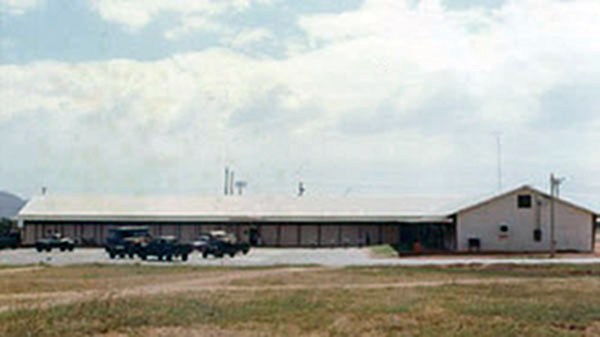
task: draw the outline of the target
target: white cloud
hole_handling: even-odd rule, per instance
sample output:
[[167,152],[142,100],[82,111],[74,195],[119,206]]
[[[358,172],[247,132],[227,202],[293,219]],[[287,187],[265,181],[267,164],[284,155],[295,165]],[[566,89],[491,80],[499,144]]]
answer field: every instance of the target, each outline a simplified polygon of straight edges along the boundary
[[215,23],[211,22],[220,15],[235,12],[243,12],[249,9],[253,4],[267,4],[274,0],[220,0],[190,1],[174,0],[170,1],[158,0],[130,0],[126,1],[118,0],[92,0],[92,6],[100,15],[104,20],[120,24],[134,31],[144,27],[163,13],[173,13],[179,15],[181,19],[181,27],[166,33],[166,38],[174,38],[184,33],[188,33],[194,28],[204,29],[208,26],[214,28]]
[[[598,163],[591,144],[600,144],[600,118],[594,113],[578,113],[577,131],[558,121],[555,129],[538,129],[548,93],[560,86],[595,88],[600,84],[600,45],[593,43],[599,34],[596,24],[600,4],[593,1],[511,1],[496,10],[447,11],[438,1],[427,0],[413,7],[402,1],[366,1],[360,9],[347,13],[306,16],[298,22],[307,35],[307,44],[280,60],[267,58],[257,59],[221,49],[178,55],[154,62],[118,61],[73,64],[42,62],[19,66],[0,66],[1,121],[6,123],[55,115],[44,125],[58,135],[68,130],[85,130],[89,133],[76,150],[62,148],[66,140],[49,138],[46,145],[65,158],[84,158],[74,166],[109,173],[111,180],[119,178],[119,165],[143,168],[154,165],[163,169],[161,173],[153,169],[125,184],[133,188],[155,173],[166,179],[164,190],[174,186],[187,191],[192,184],[179,181],[191,176],[194,183],[202,185],[202,179],[219,183],[222,163],[232,162],[247,175],[278,185],[293,183],[295,169],[308,161],[314,177],[330,178],[335,170],[339,180],[394,178],[393,184],[429,188],[437,184],[456,189],[495,183],[494,130],[504,131],[507,182],[518,184],[535,175],[543,178],[550,168],[579,173],[584,166]],[[147,24],[160,10],[186,12],[190,32],[197,29],[228,29],[213,26],[179,2],[128,2],[132,12],[140,11],[138,19],[119,18],[123,2],[99,1],[107,18],[137,28]],[[230,42],[234,48],[274,38],[270,32],[261,28],[241,33]],[[211,9],[190,9],[194,12],[219,12],[223,8],[210,1]],[[86,153],[95,153],[94,166],[90,169]],[[379,167],[370,175],[360,175],[366,167]],[[185,20],[181,30],[169,38],[186,33]],[[575,105],[592,103],[569,99]],[[104,163],[113,161],[118,165],[109,168]],[[332,190],[348,187],[335,185]]]
[[274,34],[270,30],[263,28],[256,28],[254,29],[248,29],[241,32],[231,39],[230,45],[234,48],[238,48],[236,49],[247,47],[275,38]]
[[229,34],[230,30],[228,26],[220,24],[218,21],[201,16],[187,16],[182,19],[180,25],[166,31],[164,35],[165,39],[174,40],[198,31],[216,33],[225,34]]
[[0,12],[8,13],[14,15],[21,15],[28,11],[38,7],[43,4],[45,0],[0,0]]

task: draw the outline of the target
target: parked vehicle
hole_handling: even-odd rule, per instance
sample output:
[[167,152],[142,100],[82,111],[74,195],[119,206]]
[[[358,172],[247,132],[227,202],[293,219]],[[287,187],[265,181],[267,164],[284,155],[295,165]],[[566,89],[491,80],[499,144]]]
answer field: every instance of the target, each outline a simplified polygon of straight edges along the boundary
[[151,256],[156,256],[160,260],[167,259],[165,260],[170,261],[174,258],[181,258],[182,261],[187,261],[189,255],[193,249],[192,245],[179,243],[177,238],[173,236],[163,236],[159,237],[153,238],[147,242],[144,242],[137,246],[136,252],[141,259],[144,260]]
[[52,249],[57,248],[61,251],[73,251],[75,246],[74,242],[71,238],[67,237],[63,237],[61,233],[53,233],[49,238],[45,238],[37,241],[35,245],[37,251],[39,252],[46,251],[50,252]]
[[237,242],[236,235],[222,231],[214,231],[210,233],[210,239],[201,249],[201,253],[204,259],[211,255],[220,258],[226,255],[233,257],[241,251],[244,255],[248,253],[250,249],[250,244],[243,242]]
[[20,246],[21,240],[21,236],[19,232],[11,232],[0,236],[0,249],[9,248],[15,249]]
[[[207,232],[200,233],[197,240],[192,243],[195,250],[202,252],[204,247],[208,246],[211,242],[219,240],[224,241],[232,240],[231,235],[225,231],[221,230],[215,230]],[[235,238],[232,239],[235,240]]]
[[125,258],[125,256],[129,256],[129,258],[134,258],[139,245],[149,240],[150,236],[148,227],[120,227],[118,228],[110,229],[106,239],[105,250],[112,260],[116,257]]

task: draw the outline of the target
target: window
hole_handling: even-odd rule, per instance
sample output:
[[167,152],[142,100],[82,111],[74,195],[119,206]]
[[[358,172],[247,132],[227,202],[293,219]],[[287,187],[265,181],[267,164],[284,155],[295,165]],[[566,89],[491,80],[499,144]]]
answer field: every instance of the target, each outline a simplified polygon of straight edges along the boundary
[[500,232],[504,233],[508,233],[509,229],[508,225],[504,224],[501,224],[499,228]]
[[531,208],[532,204],[532,196],[530,195],[519,195],[518,198],[518,208]]
[[536,242],[540,242],[542,239],[542,230],[540,229],[536,229],[533,231],[534,241]]

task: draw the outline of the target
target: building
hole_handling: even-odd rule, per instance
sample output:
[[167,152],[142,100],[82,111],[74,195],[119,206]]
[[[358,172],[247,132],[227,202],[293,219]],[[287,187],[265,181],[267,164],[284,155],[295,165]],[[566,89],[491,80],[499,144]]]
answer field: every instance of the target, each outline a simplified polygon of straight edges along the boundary
[[[44,195],[35,197],[22,209],[17,218],[23,229],[24,244],[31,244],[50,233],[59,232],[72,237],[82,244],[101,245],[110,228],[126,225],[147,225],[153,235],[175,235],[186,241],[192,240],[203,232],[215,229],[225,229],[256,245],[281,247],[348,246],[383,244],[394,244],[407,251],[411,251],[417,241],[427,251],[446,252],[475,250],[501,252],[532,251],[546,251],[550,249],[550,196],[529,186],[524,186],[512,191],[473,202],[464,202],[456,198],[409,197],[391,199],[375,198],[357,199],[300,197],[302,198],[229,196],[213,197],[140,197],[66,196]],[[555,230],[558,250],[588,252],[593,250],[596,216],[594,212],[564,200],[555,200]]]
[[[463,252],[475,249],[478,244],[483,251],[504,252],[540,252],[549,250],[551,243],[551,216],[552,200],[551,196],[528,186],[523,187],[495,196],[459,209],[453,214],[457,230],[457,251]],[[562,251],[589,252],[594,251],[595,239],[595,226],[597,219],[596,213],[583,207],[561,199],[554,199],[554,234],[557,250]]]

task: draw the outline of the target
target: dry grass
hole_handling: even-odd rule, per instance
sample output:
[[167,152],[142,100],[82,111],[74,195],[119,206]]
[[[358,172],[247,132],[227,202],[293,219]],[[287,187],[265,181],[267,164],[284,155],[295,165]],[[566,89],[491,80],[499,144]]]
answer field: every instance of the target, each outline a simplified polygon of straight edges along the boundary
[[390,245],[376,245],[378,246],[374,246],[368,247],[370,253],[373,257],[380,258],[393,258],[398,257],[398,252]]
[[62,267],[51,267],[47,266],[25,273],[21,272],[4,275],[0,278],[0,294],[30,293],[93,290],[112,290],[143,285],[173,282],[182,280],[223,274],[223,270],[216,268],[202,268],[182,266],[171,266],[167,267],[134,265],[130,266],[108,265],[96,264],[98,265],[85,265]]
[[[155,282],[170,282],[168,278],[219,274],[254,275],[251,279],[235,279],[222,285],[235,285],[239,288],[229,288],[170,293],[100,298],[80,301],[66,305],[6,311],[0,314],[0,336],[145,336],[297,336],[301,335],[320,336],[598,336],[600,329],[600,266],[547,266],[531,267],[499,266],[487,267],[407,268],[385,267],[333,269],[310,269],[300,273],[275,273],[261,278],[262,270],[209,269],[205,271],[188,268],[153,267],[148,270],[138,270],[134,267],[116,267],[82,266],[50,269],[43,275],[76,280],[78,275],[89,273],[91,279],[108,280],[144,277],[156,277]],[[380,288],[322,289],[311,285],[375,284],[393,282],[427,282],[464,279],[486,281],[479,284],[442,283],[438,286],[417,286],[405,288]],[[307,285],[301,288],[291,290],[247,288],[268,284]],[[504,283],[500,279],[518,279],[519,283]]]

